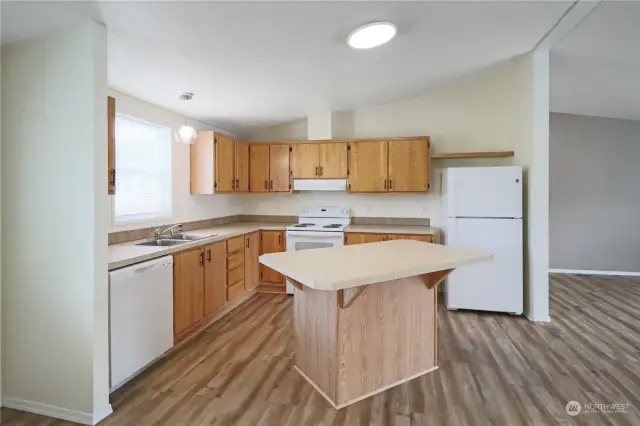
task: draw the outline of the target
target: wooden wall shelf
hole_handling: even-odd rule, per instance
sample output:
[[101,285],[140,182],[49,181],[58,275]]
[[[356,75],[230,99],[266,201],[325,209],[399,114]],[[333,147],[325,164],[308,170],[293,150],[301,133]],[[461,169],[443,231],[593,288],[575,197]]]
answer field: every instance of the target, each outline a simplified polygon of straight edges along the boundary
[[514,151],[488,151],[486,152],[477,152],[455,153],[435,153],[431,154],[430,158],[435,160],[436,159],[459,159],[482,158],[506,158],[514,156]]

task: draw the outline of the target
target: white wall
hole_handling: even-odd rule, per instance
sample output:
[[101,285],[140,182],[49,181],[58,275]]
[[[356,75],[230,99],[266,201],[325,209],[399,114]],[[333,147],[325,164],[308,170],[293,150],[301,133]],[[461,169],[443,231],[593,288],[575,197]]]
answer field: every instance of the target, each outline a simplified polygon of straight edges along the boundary
[[[479,164],[490,165],[527,164],[528,158],[522,147],[528,140],[523,136],[522,115],[522,87],[526,74],[527,64],[520,58],[450,82],[418,97],[402,101],[338,113],[333,116],[333,138],[353,138],[427,135],[431,137],[433,152],[447,152],[495,150],[513,150],[517,153],[513,159],[468,161],[431,161],[431,191],[427,194],[393,194],[377,195],[334,193],[330,194],[256,195],[245,199],[244,213],[271,214],[296,214],[300,208],[316,203],[339,204],[348,206],[356,216],[421,217],[431,218],[433,225],[441,224],[440,215],[439,174],[442,167]],[[250,140],[257,141],[307,139],[305,119],[288,124],[267,128],[251,135]]]
[[4,383],[2,404],[91,424],[110,410],[104,384],[108,383],[107,256],[107,224],[108,198],[106,194],[106,28],[93,23],[87,23],[62,33],[5,47],[2,52],[2,191],[2,243],[3,265],[2,326]]
[[[169,223],[185,222],[231,215],[239,213],[237,196],[225,194],[205,195],[190,195],[190,149],[188,145],[183,145],[172,142],[172,197],[173,217],[167,220],[148,222],[150,221],[114,226],[111,220],[113,205],[109,209],[110,232],[142,228]],[[185,117],[177,113],[110,89],[109,95],[116,98],[116,112],[134,117],[172,128],[172,136],[185,122]],[[198,130],[220,130],[208,124],[189,119],[188,123]],[[109,197],[113,202],[113,196]]]

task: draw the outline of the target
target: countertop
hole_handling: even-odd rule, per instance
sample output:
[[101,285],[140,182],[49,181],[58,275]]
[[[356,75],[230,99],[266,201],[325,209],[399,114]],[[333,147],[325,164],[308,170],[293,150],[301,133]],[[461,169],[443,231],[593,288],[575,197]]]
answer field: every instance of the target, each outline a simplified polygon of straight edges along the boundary
[[352,232],[355,233],[372,233],[395,234],[431,235],[437,235],[439,231],[438,228],[434,228],[429,226],[393,225],[349,225],[344,231],[348,233]]
[[491,254],[474,250],[457,248],[411,240],[393,240],[388,241],[319,249],[267,254],[260,256],[261,263],[304,285],[316,290],[334,291],[434,272],[489,260],[493,258]]
[[247,222],[237,222],[230,224],[195,230],[185,232],[185,234],[206,236],[216,234],[216,235],[187,243],[166,247],[144,246],[138,246],[135,244],[149,239],[138,240],[116,245],[108,246],[108,268],[110,271],[144,261],[160,257],[185,250],[253,232],[260,230],[284,230],[290,224]]

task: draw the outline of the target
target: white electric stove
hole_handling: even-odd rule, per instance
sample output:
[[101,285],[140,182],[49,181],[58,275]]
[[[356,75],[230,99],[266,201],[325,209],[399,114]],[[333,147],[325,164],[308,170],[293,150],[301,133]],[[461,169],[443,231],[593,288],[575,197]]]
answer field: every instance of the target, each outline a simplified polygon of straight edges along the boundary
[[[286,228],[286,243],[287,251],[295,251],[319,248],[335,247],[344,245],[344,231],[351,221],[350,213],[348,208],[334,207],[314,207],[306,209],[299,214],[298,224],[292,225]],[[294,286],[287,280],[286,287],[287,294],[294,294]]]

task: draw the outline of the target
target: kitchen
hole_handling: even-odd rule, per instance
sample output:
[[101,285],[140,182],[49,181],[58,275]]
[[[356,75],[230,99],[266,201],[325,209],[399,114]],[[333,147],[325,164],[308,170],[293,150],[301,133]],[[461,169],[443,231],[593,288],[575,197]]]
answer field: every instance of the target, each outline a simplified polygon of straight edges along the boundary
[[[2,412],[17,421],[45,422],[33,413],[85,424],[372,424],[384,422],[430,424],[446,418],[453,425],[480,419],[497,424],[542,423],[561,413],[573,388],[553,389],[536,373],[547,364],[540,354],[561,351],[557,337],[537,322],[550,322],[547,265],[548,160],[543,139],[549,105],[544,105],[544,52],[530,50],[565,13],[568,5],[513,5],[509,19],[496,19],[492,3],[475,6],[482,28],[505,25],[504,31],[517,37],[472,38],[487,55],[467,66],[432,59],[447,56],[433,46],[422,56],[425,38],[445,40],[447,30],[435,37],[424,32],[429,26],[405,26],[404,20],[431,14],[439,21],[469,10],[453,5],[408,4],[389,14],[401,13],[396,39],[376,50],[356,51],[324,30],[318,39],[325,50],[313,59],[301,45],[293,56],[309,60],[303,70],[285,60],[296,43],[271,28],[293,29],[275,8],[287,7],[309,25],[318,16],[328,29],[339,15],[350,30],[357,28],[363,10],[358,5],[256,6],[273,19],[247,26],[265,42],[221,39],[217,31],[235,32],[240,6],[202,3],[186,7],[135,5],[150,14],[139,22],[143,37],[128,36],[119,5],[101,4],[108,26],[87,23],[48,42],[46,37],[3,48],[3,143],[2,169],[4,186],[10,175],[13,189],[3,188]],[[382,292],[381,280],[405,280],[421,303],[429,301],[429,362],[335,400],[305,366],[296,370],[298,318],[293,313],[303,291],[325,291],[345,313]],[[319,290],[313,288],[332,265],[316,264],[311,272],[293,269],[289,257],[331,252],[346,256],[344,275],[366,273],[368,247],[390,249],[385,268],[398,253],[424,254],[394,275],[357,276],[358,286]],[[493,256],[427,266],[427,261],[459,246]],[[153,39],[193,58],[195,50],[211,55],[169,68]],[[40,101],[34,85],[77,88]],[[168,41],[166,29],[146,24],[156,20],[181,23]],[[64,72],[50,72],[33,58],[51,57]],[[400,336],[409,326],[394,334],[391,323],[380,323],[381,336]],[[520,33],[507,26],[527,21],[533,25]],[[32,158],[40,173],[30,174],[22,165]],[[40,126],[27,126],[21,115],[26,110]],[[392,312],[403,312],[406,305],[387,305]],[[46,225],[34,213],[47,211]],[[400,59],[393,47],[407,46]],[[210,40],[221,40],[222,45],[210,49]],[[465,193],[451,204],[449,195]],[[332,285],[346,278],[335,274]],[[98,70],[88,80],[86,69]],[[55,120],[45,111],[59,111]],[[333,71],[350,79],[336,79]]]

